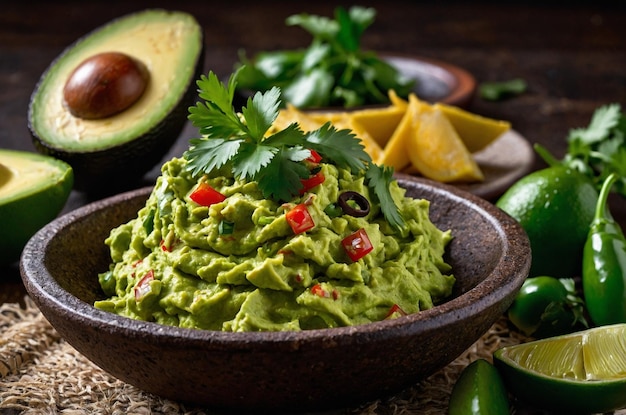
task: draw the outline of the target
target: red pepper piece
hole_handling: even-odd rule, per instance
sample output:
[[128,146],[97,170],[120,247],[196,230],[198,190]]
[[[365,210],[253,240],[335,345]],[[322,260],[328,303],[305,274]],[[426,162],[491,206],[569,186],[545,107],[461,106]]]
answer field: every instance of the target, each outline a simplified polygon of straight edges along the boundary
[[134,289],[135,299],[138,301],[151,291],[150,282],[154,280],[154,270],[149,270],[141,279],[137,284]]
[[330,294],[319,284],[316,284],[311,287],[311,293],[320,297],[325,298],[329,298]]
[[301,182],[303,186],[300,190],[300,195],[304,194],[306,192],[314,187],[319,185],[325,181],[325,177],[323,173],[321,171],[305,179],[301,179]]
[[307,207],[303,204],[297,205],[286,213],[285,218],[295,234],[305,232],[313,228],[315,224],[311,216],[308,211]]
[[213,188],[208,184],[202,181],[197,187],[190,195],[190,198],[195,202],[203,206],[207,206],[224,201],[226,198],[225,196]]
[[173,250],[173,246],[170,246],[166,245],[165,240],[162,239],[160,242],[160,246],[162,251],[166,252],[170,252]]
[[373,246],[369,238],[365,229],[362,228],[357,231],[346,237],[342,240],[342,244],[346,252],[352,261],[356,261],[363,257],[373,250]]
[[396,304],[394,304],[390,309],[385,318],[387,319],[392,318],[398,316],[404,316],[408,314],[401,308],[401,307]]
[[309,150],[311,154],[306,160],[312,163],[318,164],[322,159],[321,155],[317,152],[314,150]]

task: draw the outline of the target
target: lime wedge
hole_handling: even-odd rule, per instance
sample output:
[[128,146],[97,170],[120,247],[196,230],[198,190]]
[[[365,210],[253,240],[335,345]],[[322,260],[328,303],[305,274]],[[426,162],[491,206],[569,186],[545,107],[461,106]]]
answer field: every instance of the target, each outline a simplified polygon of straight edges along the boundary
[[626,407],[626,323],[594,328],[561,336],[553,337],[498,349],[494,354],[494,364],[500,372],[508,390],[518,398],[535,407],[567,413],[595,413],[608,412]]

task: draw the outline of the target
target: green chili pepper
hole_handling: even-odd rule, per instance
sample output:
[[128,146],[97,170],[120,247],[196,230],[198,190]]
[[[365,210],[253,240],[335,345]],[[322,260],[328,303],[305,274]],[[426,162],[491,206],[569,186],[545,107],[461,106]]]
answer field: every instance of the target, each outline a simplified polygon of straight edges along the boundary
[[147,215],[146,216],[143,222],[143,226],[146,232],[146,235],[150,235],[154,229],[154,227],[155,209],[151,209]]
[[330,218],[334,218],[340,216],[343,212],[343,210],[337,204],[331,203],[325,207],[324,211]]
[[626,322],[626,239],[619,225],[611,216],[607,203],[607,199],[613,185],[618,176],[614,173],[607,177],[602,186],[595,213],[584,248],[582,277],[584,297],[591,320],[597,325],[605,325]]
[[262,226],[271,224],[275,219],[275,217],[271,216],[261,216],[258,221],[258,225]]
[[223,220],[218,224],[218,229],[219,235],[230,235],[233,233],[234,229],[234,223]]
[[112,271],[108,271],[98,275],[99,282],[104,292],[107,296],[111,296],[115,295],[116,291],[116,280]]

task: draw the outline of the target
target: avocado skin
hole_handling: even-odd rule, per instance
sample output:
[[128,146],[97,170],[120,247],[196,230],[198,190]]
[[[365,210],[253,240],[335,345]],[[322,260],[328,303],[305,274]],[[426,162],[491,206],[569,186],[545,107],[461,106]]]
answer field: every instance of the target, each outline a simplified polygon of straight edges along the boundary
[[2,218],[2,225],[0,229],[0,266],[8,265],[18,260],[25,245],[34,234],[51,221],[56,218],[63,208],[72,190],[74,179],[74,174],[72,168],[61,161],[57,161],[61,168],[66,167],[63,174],[55,181],[46,184],[35,192],[6,204],[0,203],[0,218]]
[[81,151],[69,150],[51,145],[39,136],[33,125],[33,111],[34,102],[41,85],[47,74],[74,46],[93,33],[89,33],[73,42],[52,62],[40,78],[30,98],[28,113],[28,126],[35,149],[41,153],[67,162],[74,169],[74,189],[87,193],[104,195],[142,185],[143,175],[161,161],[178,138],[187,123],[188,109],[197,99],[196,81],[204,71],[205,46],[203,30],[200,34],[201,47],[195,63],[194,75],[190,78],[184,92],[168,114],[148,131],[132,140],[105,149],[93,151]]

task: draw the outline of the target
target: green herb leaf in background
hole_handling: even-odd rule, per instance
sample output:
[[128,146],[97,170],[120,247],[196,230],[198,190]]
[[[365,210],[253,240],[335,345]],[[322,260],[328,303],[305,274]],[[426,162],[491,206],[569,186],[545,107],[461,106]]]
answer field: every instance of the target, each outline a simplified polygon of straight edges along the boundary
[[479,85],[479,94],[483,99],[491,101],[497,101],[519,95],[523,93],[527,90],[527,83],[522,79],[516,78],[508,81],[492,82],[484,82]]
[[620,178],[616,183],[615,188],[618,193],[626,198],[626,117],[618,103],[614,103],[596,108],[587,127],[571,129],[567,137],[568,149],[562,160],[558,160],[542,146],[535,143],[536,152],[550,165],[563,164],[576,169],[590,177],[599,191],[606,177],[615,172]]
[[349,9],[339,7],[335,9],[335,19],[303,13],[290,16],[286,21],[287,25],[300,27],[313,36],[311,43],[306,49],[260,52],[249,60],[242,51],[236,68],[246,67],[240,76],[239,85],[243,90],[263,91],[275,86],[282,88],[284,101],[300,108],[327,107],[332,106],[351,107],[372,104],[384,104],[389,102],[388,91],[392,89],[401,97],[407,97],[414,87],[414,80],[405,77],[394,67],[371,51],[363,51],[361,44],[362,36],[367,28],[374,22],[376,11],[372,8],[354,6]]

